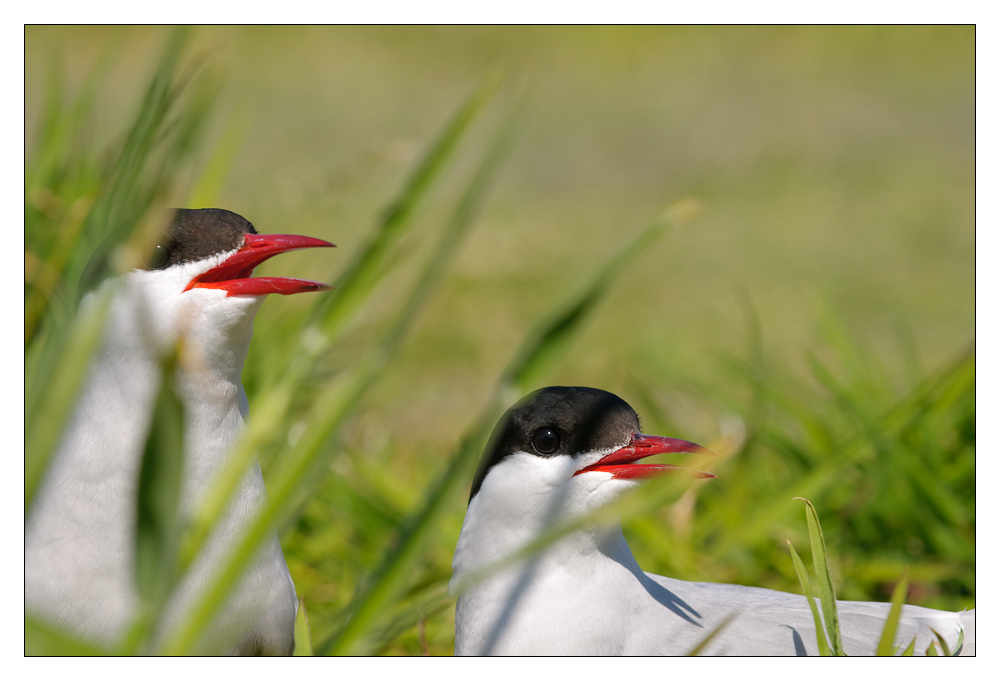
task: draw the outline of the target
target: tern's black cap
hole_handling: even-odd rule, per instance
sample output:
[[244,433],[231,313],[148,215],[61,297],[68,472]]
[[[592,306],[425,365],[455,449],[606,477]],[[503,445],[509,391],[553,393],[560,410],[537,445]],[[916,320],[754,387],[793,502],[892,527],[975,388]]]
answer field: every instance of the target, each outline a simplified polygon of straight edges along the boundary
[[235,250],[242,246],[245,234],[257,234],[252,224],[240,215],[224,209],[212,208],[203,209],[176,209],[171,223],[167,228],[160,243],[156,248],[151,262],[147,269],[154,270],[165,269],[174,265],[198,261],[222,253]]
[[640,431],[639,419],[636,413],[625,401],[613,394],[602,390],[584,387],[547,387],[529,394],[508,410],[497,424],[486,447],[473,481],[469,502],[479,490],[490,468],[518,450],[545,457],[564,455],[573,456],[579,453],[620,446],[629,441],[632,434]]

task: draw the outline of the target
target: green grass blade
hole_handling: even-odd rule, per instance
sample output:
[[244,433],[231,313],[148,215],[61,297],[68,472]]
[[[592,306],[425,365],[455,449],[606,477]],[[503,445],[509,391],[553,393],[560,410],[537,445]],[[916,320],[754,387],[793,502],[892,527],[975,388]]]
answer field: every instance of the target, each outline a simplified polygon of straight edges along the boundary
[[700,205],[693,201],[687,200],[676,203],[650,224],[634,239],[607,261],[579,292],[574,295],[564,304],[557,308],[547,321],[536,327],[506,370],[501,382],[522,393],[531,385],[537,384],[539,376],[558,358],[564,355],[566,347],[578,331],[581,321],[586,318],[624,267],[635,257],[669,229],[688,222],[700,212]]
[[814,507],[809,500],[797,497],[806,502],[806,514],[815,574],[817,578],[817,584],[824,617],[834,655],[841,656],[843,652],[836,606],[836,597],[830,574],[828,557],[820,523]]
[[959,638],[956,644],[956,647],[953,653],[954,657],[960,655],[964,646],[964,630],[960,626]]
[[513,394],[541,374],[559,355],[555,348],[565,349],[566,344],[577,335],[582,324],[624,265],[670,226],[687,217],[686,204],[681,204],[643,230],[639,236],[609,260],[577,295],[562,305],[534,328],[502,375],[489,403],[470,429],[464,434],[448,468],[439,480],[425,493],[423,505],[406,525],[401,541],[385,558],[368,590],[361,594],[350,607],[353,615],[345,627],[326,645],[320,647],[324,654],[362,654],[371,645],[365,639],[377,615],[406,578],[407,570],[432,532],[434,525],[460,486],[466,482],[496,423]]
[[935,646],[935,642],[933,640],[929,645],[925,651],[925,655],[929,657],[930,656],[939,656]]
[[916,640],[916,637],[914,637],[906,648],[901,654],[900,657],[905,657],[914,656]]
[[24,655],[29,656],[102,656],[112,653],[93,642],[86,641],[55,627],[25,614],[24,643]]
[[449,468],[424,497],[423,507],[404,525],[402,540],[388,554],[376,571],[371,586],[358,597],[349,609],[352,615],[346,626],[321,648],[323,654],[332,655],[364,654],[372,645],[365,637],[381,611],[382,607],[399,588],[406,575],[405,567],[413,564],[426,542],[432,535],[435,521],[441,516],[468,475],[472,464],[480,454],[499,415],[499,410],[487,411],[464,436]]
[[320,324],[323,334],[331,341],[339,337],[348,323],[355,315],[385,273],[384,265],[393,247],[408,230],[416,206],[427,194],[434,181],[452,158],[459,142],[472,123],[497,92],[504,81],[500,74],[491,74],[481,80],[422,158],[416,169],[410,176],[401,194],[387,209],[374,236],[336,281],[334,294],[319,302],[313,311],[312,322]]
[[895,587],[891,599],[892,605],[876,650],[876,656],[894,656],[895,649],[893,644],[899,620],[906,597],[908,585],[908,571],[904,571],[903,575]]
[[793,545],[788,541],[789,548],[795,570],[803,590],[813,617],[816,634],[818,649],[821,656],[832,656],[833,654],[826,637],[822,620],[816,604],[814,591],[805,567]]
[[719,633],[735,619],[737,613],[731,613],[690,650],[686,655],[691,657],[698,656]]
[[141,462],[137,500],[135,577],[140,604],[139,611],[125,648],[129,652],[137,652],[152,630],[158,613],[162,610],[176,583],[176,554],[179,535],[178,508],[182,478],[184,449],[184,408],[176,391],[177,349],[161,360],[161,381]]
[[161,362],[161,384],[155,403],[140,469],[137,508],[137,553],[136,580],[141,598],[152,603],[162,603],[171,586],[168,569],[173,563],[170,550],[174,537],[183,463],[184,427],[183,405],[174,388],[177,362],[176,352]]
[[193,208],[214,207],[218,195],[231,169],[250,127],[251,120],[249,115],[238,113],[233,116],[226,127],[221,139],[217,144],[198,181],[186,202],[186,207]]
[[493,137],[490,147],[441,234],[435,247],[409,297],[388,335],[385,344],[390,355],[400,345],[407,330],[412,324],[416,315],[450,265],[479,213],[496,175],[507,155],[513,148],[513,141],[522,121],[523,107],[516,105],[508,112],[503,123]]
[[293,656],[313,656],[313,651],[311,643],[309,623],[304,600],[300,598],[294,628],[294,647]]
[[957,656],[960,652],[964,643],[964,630],[960,630],[960,636],[957,644],[955,650],[951,650],[943,636],[932,627],[931,630],[940,645],[943,656]]
[[223,515],[248,468],[253,461],[258,449],[275,431],[279,430],[293,398],[293,387],[288,381],[271,389],[267,394],[263,403],[258,405],[253,418],[246,424],[246,428],[217,474],[196,511],[188,521],[188,525],[182,538],[177,567],[179,573],[186,571],[203,547],[215,525]]
[[[447,593],[447,584],[443,584],[441,590],[432,597],[419,600],[402,609],[398,615],[393,615],[386,627],[373,638],[382,642],[382,648],[391,643],[393,639],[405,631],[419,625],[420,621],[432,618],[450,608],[453,604]],[[377,655],[382,649],[376,649]]]

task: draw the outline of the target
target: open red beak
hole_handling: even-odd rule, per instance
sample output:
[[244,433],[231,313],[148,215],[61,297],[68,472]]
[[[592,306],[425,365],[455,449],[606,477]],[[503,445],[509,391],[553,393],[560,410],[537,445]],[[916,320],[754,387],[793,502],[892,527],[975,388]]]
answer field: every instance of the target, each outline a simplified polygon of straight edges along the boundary
[[265,277],[251,278],[254,268],[271,257],[280,253],[314,247],[335,247],[332,243],[315,238],[293,235],[261,234],[246,234],[244,242],[238,251],[217,266],[191,280],[185,291],[195,288],[213,288],[226,290],[228,296],[247,295],[263,295],[275,293],[285,295],[303,292],[327,290],[332,287],[323,283],[293,278]]
[[[656,454],[667,453],[689,453],[714,455],[714,452],[694,443],[678,439],[634,433],[628,445],[610,453],[597,462],[578,471],[574,475],[595,471],[609,472],[616,479],[638,479],[655,477],[665,473],[682,470],[687,470],[680,466],[665,464],[637,464],[636,461]],[[714,474],[698,471],[689,471],[697,478],[716,478]]]

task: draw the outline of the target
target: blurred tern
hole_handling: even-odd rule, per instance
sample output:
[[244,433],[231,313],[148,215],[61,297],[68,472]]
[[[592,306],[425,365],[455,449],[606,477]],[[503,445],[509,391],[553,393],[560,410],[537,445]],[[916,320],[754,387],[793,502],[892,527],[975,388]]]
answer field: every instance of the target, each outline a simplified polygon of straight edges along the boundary
[[[534,392],[509,409],[494,430],[473,482],[470,501],[453,560],[452,594],[457,593],[455,654],[464,655],[684,655],[696,647],[709,633],[729,617],[733,618],[701,652],[707,655],[818,655],[813,618],[804,596],[745,586],[681,581],[644,572],[636,562],[617,521],[586,526],[560,538],[528,558],[508,559],[546,532],[608,504],[646,479],[677,470],[678,466],[636,463],[644,457],[667,452],[707,453],[705,449],[690,442],[641,434],[637,415],[627,403],[611,393],[583,387],[549,387]],[[916,635],[916,651],[921,655],[934,638],[931,628],[941,634],[953,649],[964,629],[963,655],[975,655],[975,610],[955,613],[904,605],[894,644],[905,647]],[[887,603],[837,601],[844,651],[849,655],[873,655],[891,606]]]
[[[326,241],[303,236],[258,234],[250,222],[236,214],[222,209],[177,210],[151,265],[104,284],[117,287],[104,335],[64,436],[25,521],[25,611],[108,646],[120,642],[137,613],[138,597],[135,575],[136,502],[142,453],[160,380],[159,356],[181,336],[185,344],[175,387],[185,406],[185,454],[179,512],[193,513],[239,436],[249,408],[240,377],[252,334],[253,318],[268,293],[288,294],[329,289],[325,284],[292,278],[252,277],[253,269],[269,257],[292,250],[334,246]],[[276,536],[264,542],[256,561],[245,573],[206,638],[236,654],[291,654],[297,602],[294,587]],[[264,502],[266,493],[259,466],[255,463],[243,479],[226,514],[168,603],[165,629],[182,616],[250,518]]]

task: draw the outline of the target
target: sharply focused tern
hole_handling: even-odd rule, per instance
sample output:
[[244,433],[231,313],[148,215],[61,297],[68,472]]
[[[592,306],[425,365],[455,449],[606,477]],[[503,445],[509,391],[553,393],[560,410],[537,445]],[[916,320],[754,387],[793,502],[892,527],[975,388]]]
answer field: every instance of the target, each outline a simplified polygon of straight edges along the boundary
[[[805,597],[756,587],[683,581],[644,572],[636,562],[617,521],[578,528],[529,557],[509,558],[551,529],[572,522],[618,498],[644,480],[679,468],[675,466],[637,462],[656,453],[707,451],[692,442],[640,434],[637,413],[616,395],[592,388],[552,387],[533,392],[507,411],[494,430],[473,482],[470,501],[453,560],[452,593],[457,593],[455,653],[463,655],[683,655],[695,649],[720,623],[730,621],[700,652],[706,655],[818,655],[813,617]],[[938,631],[952,648],[964,632],[963,656],[975,654],[975,610],[955,613],[904,605],[894,644],[904,647],[916,636],[916,652],[924,652]],[[844,651],[849,655],[873,655],[891,606],[887,603],[837,601]]]

